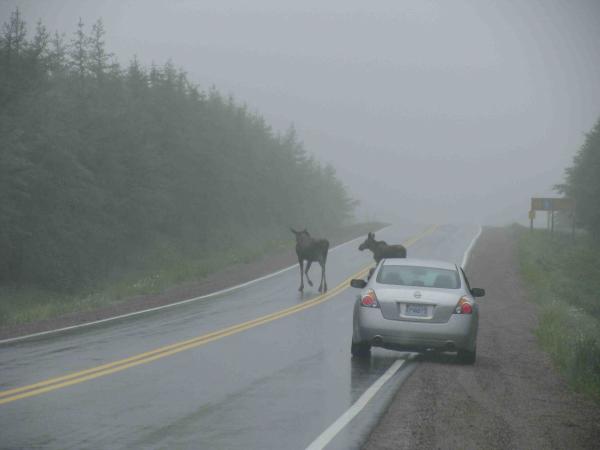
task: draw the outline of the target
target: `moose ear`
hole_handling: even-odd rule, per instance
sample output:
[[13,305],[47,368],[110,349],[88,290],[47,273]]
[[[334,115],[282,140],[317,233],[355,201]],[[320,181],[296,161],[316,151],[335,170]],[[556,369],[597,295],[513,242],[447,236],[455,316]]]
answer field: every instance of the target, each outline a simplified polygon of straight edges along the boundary
[[290,227],[290,231],[295,234],[299,234],[297,233],[299,232]]
[[374,233],[370,232],[368,234],[369,239],[370,238],[374,238]]

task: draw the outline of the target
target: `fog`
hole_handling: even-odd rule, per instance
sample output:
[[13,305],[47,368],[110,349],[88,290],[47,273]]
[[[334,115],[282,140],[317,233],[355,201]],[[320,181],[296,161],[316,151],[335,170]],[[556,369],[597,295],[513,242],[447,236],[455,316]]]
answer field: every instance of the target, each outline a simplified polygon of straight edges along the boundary
[[122,64],[135,55],[146,65],[171,59],[205,90],[213,85],[264,116],[274,129],[284,131],[293,123],[307,150],[322,162],[331,162],[352,195],[361,202],[356,218],[394,221],[503,223],[526,220],[530,196],[551,193],[553,185],[562,181],[563,173],[600,113],[600,4],[597,0],[563,1],[384,1],[373,4],[361,1],[249,1],[137,0],[1,1],[0,12],[3,22],[18,5],[31,30],[38,18],[50,29],[72,33],[80,16],[88,27],[100,17],[105,22],[107,47]]

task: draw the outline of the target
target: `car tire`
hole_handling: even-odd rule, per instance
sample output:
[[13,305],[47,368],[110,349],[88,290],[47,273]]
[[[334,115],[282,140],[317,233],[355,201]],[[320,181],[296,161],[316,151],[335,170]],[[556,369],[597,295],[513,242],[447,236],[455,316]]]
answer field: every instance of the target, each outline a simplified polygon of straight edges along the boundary
[[354,341],[351,346],[351,352],[354,357],[367,357],[370,355],[370,351],[371,347],[369,343],[365,342],[354,343]]
[[475,347],[472,351],[468,350],[459,350],[458,353],[457,358],[458,356],[458,361],[463,364],[469,364],[471,365],[475,363],[476,359],[476,349]]

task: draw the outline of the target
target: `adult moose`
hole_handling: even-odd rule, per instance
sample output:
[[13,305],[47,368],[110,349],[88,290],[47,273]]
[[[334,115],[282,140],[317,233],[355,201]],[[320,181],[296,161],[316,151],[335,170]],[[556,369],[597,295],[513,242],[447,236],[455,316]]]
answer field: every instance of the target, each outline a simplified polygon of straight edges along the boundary
[[[304,281],[303,277],[305,273],[308,285],[313,286],[308,273],[313,262],[318,262],[321,267],[321,281],[319,287],[319,292],[327,292],[326,272],[325,268],[329,246],[329,241],[325,239],[312,238],[306,228],[301,231],[297,231],[291,228],[289,229],[295,234],[296,240],[296,252],[300,267],[301,282],[298,290],[302,292],[304,288]],[[308,262],[304,271],[304,261]]]
[[369,232],[366,240],[357,248],[361,251],[368,249],[372,251],[374,260],[378,263],[385,258],[406,258],[407,254],[406,248],[399,244],[393,245],[389,245],[384,241],[379,241],[375,240],[375,233]]

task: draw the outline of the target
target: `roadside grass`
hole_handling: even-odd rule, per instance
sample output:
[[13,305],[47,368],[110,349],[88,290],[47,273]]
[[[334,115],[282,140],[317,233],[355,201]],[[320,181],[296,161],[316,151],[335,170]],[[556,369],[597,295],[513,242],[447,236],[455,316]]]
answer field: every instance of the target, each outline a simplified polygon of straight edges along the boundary
[[578,235],[575,244],[570,235],[557,233],[553,236],[544,230],[535,230],[532,234],[525,227],[515,226],[513,228],[518,240],[520,271],[526,283],[529,297],[540,306],[539,322],[536,334],[541,345],[551,356],[554,363],[575,389],[589,395],[600,401],[600,246],[585,235]]
[[[144,269],[131,270],[93,288],[72,293],[60,293],[28,286],[0,286],[0,326],[8,326],[41,321],[80,312],[91,311],[117,304],[140,295],[160,293],[167,289],[184,283],[198,281],[213,273],[217,272],[238,263],[250,263],[268,255],[276,254],[292,250],[296,242],[292,239],[259,241],[201,255],[184,255],[168,247],[160,248],[146,263]],[[360,223],[346,226],[331,232],[332,241],[340,242],[354,238],[383,227],[382,223]]]

